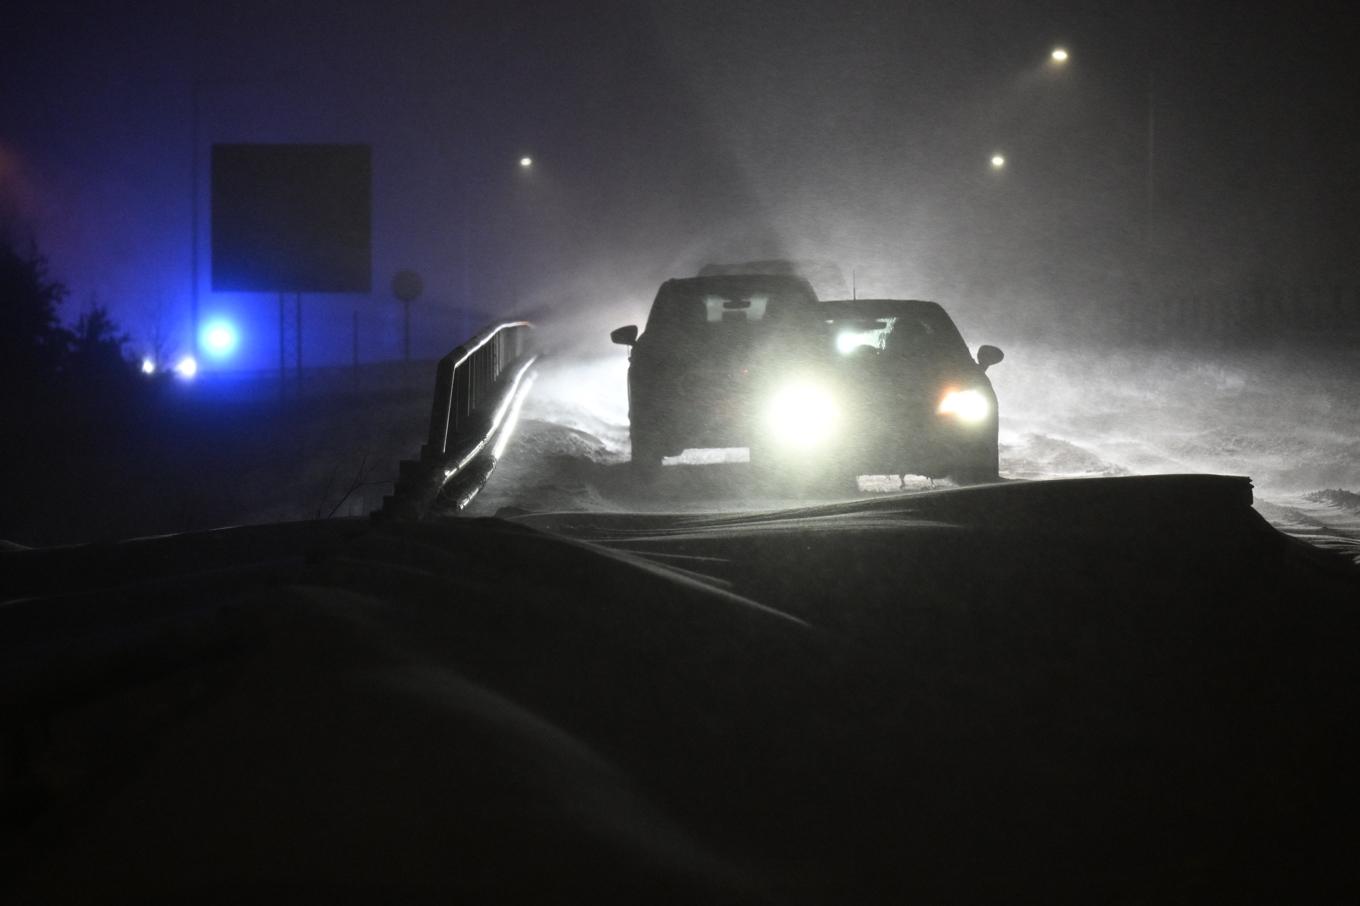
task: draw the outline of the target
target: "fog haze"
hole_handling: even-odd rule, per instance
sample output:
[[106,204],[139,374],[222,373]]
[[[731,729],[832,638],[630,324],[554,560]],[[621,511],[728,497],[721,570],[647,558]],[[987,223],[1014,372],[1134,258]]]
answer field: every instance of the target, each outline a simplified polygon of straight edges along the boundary
[[[4,63],[3,185],[7,216],[35,237],[80,304],[96,293],[141,341],[157,319],[186,342],[194,98],[198,106],[199,217],[207,223],[207,148],[216,141],[366,141],[374,145],[375,287],[371,297],[317,297],[307,357],[317,363],[347,360],[351,309],[360,312],[366,360],[399,353],[399,318],[386,287],[392,273],[409,266],[424,274],[429,293],[416,314],[428,356],[470,323],[512,311],[559,309],[595,329],[640,312],[661,278],[689,273],[707,261],[791,257],[833,261],[850,282],[867,294],[939,298],[966,319],[1001,321],[1048,336],[1059,318],[1095,328],[1146,328],[1146,311],[1177,304],[1233,311],[1253,292],[1291,292],[1297,284],[1353,285],[1358,178],[1349,140],[1356,93],[1348,62],[1351,32],[1341,4],[1238,5],[1229,17],[1216,4],[800,4],[505,4],[321,5],[305,3],[102,8],[44,7],[12,32]],[[273,359],[271,299],[210,293],[207,237],[200,235],[200,305],[248,324],[240,358],[217,367],[267,367]],[[1046,56],[1059,43],[1071,52],[1062,68]],[[520,155],[533,154],[533,173],[516,172]],[[1007,159],[999,172],[987,162],[998,151]]]

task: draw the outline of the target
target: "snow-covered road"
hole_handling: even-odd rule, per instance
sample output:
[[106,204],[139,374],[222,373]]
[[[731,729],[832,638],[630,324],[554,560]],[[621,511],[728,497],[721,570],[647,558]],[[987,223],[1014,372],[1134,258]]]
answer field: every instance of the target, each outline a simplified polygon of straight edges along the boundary
[[[1036,347],[1008,349],[1007,360],[991,371],[1001,407],[1001,472],[1008,479],[1031,479],[1184,473],[1243,474],[1254,479],[1257,511],[1282,530],[1360,557],[1360,353],[1207,353],[1126,351],[1087,355]],[[642,489],[630,479],[625,383],[627,359],[621,350],[600,355],[558,355],[545,360],[511,448],[468,514],[489,515],[502,511],[735,511],[808,504],[807,498],[780,498],[752,488],[744,450],[692,451],[669,462],[657,484]],[[858,483],[861,496],[898,491],[896,479],[864,475]],[[906,482],[907,491],[933,487],[927,479]]]

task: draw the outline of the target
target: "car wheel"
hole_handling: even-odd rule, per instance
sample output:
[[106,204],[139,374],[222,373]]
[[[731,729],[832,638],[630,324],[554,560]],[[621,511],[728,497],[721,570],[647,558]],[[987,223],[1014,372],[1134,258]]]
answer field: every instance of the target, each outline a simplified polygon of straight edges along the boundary
[[648,480],[655,478],[661,469],[663,456],[663,447],[650,432],[630,428],[631,452],[630,466],[634,474]]
[[947,476],[958,485],[972,485],[994,483],[999,480],[999,465],[998,448],[994,445],[987,449],[980,451],[980,455],[966,457],[963,464],[949,470]]
[[954,470],[949,473],[948,477],[958,485],[963,486],[996,483],[999,479],[999,472],[995,469],[973,467]]

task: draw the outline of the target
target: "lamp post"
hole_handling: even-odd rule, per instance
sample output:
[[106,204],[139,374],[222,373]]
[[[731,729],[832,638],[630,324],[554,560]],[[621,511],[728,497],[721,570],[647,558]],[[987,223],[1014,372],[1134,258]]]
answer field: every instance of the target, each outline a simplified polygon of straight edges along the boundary
[[[469,315],[473,278],[472,268],[473,192],[471,188],[472,181],[465,178],[464,187],[462,237],[462,297],[461,332],[466,336],[470,330]],[[524,154],[516,160],[520,173],[529,174],[535,166],[534,158],[528,154]],[[515,214],[516,205],[512,203],[510,209],[512,241],[518,241],[518,220]],[[517,298],[518,288],[517,279],[512,273],[512,292]]]
[[1145,222],[1145,241],[1150,246],[1154,232],[1154,220],[1156,200],[1156,119],[1155,86],[1155,68],[1149,60],[1146,101],[1146,126],[1145,191],[1146,195]]
[[[1154,298],[1152,286],[1154,273],[1153,250],[1156,243],[1156,227],[1158,202],[1157,187],[1157,90],[1155,56],[1150,47],[1146,60],[1146,83],[1142,106],[1144,139],[1143,170],[1143,208],[1141,263],[1141,288],[1142,302],[1145,309],[1151,308]],[[1047,62],[1051,70],[1062,70],[1068,67],[1071,56],[1067,48],[1061,45],[1051,48]]]
[[[1150,55],[1147,66],[1146,92],[1144,106],[1145,110],[1144,203],[1144,234],[1145,244],[1151,244],[1154,231],[1156,204],[1156,90],[1155,67]],[[1050,68],[1063,70],[1071,59],[1069,51],[1060,45],[1054,47],[1049,54]]]
[[[510,204],[510,232],[513,251],[511,261],[512,297],[512,310],[518,310],[520,305],[521,276],[517,264],[525,259],[524,251],[518,247],[521,241],[522,220],[520,208],[523,204],[522,191],[516,188]],[[519,170],[527,180],[532,173],[534,161],[530,155],[526,154],[519,159]]]

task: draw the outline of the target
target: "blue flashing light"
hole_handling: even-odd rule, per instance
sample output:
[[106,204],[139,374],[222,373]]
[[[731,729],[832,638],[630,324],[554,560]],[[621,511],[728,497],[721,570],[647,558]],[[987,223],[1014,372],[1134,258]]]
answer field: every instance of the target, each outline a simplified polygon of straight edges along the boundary
[[237,347],[239,338],[236,328],[231,323],[219,320],[207,324],[203,329],[201,336],[203,348],[211,355],[217,358],[223,358],[231,355]]

